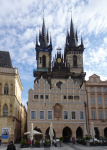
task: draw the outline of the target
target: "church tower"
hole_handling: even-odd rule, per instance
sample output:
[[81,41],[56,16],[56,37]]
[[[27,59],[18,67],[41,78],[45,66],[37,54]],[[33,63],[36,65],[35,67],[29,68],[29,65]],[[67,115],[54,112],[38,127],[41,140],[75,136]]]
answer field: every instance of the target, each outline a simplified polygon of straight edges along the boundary
[[81,43],[78,47],[78,40],[77,29],[75,34],[73,22],[71,17],[70,34],[67,29],[66,41],[64,53],[64,59],[67,65],[67,67],[69,67],[71,75],[74,80],[74,81],[79,83],[79,85],[83,85],[81,84],[85,81],[84,80],[86,74],[87,73],[83,72],[83,58],[84,46],[82,36],[81,37]]
[[35,46],[36,54],[37,66],[37,70],[34,70],[34,76],[38,78],[42,77],[40,76],[42,75],[49,71],[51,67],[51,57],[52,47],[52,43],[51,34],[50,37],[50,44],[48,44],[49,42],[49,34],[47,29],[47,34],[46,31],[44,17],[43,15],[43,19],[42,30],[41,32],[39,28],[39,43],[41,44],[38,44],[38,37],[36,34],[36,42]]

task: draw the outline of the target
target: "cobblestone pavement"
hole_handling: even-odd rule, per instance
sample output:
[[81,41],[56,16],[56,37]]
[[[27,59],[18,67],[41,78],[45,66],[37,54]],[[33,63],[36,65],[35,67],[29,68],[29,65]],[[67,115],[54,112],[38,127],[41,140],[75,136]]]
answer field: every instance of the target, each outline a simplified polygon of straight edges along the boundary
[[[43,148],[45,147],[37,148],[20,148],[20,144],[15,144],[16,148],[16,150],[39,150],[37,149],[42,150],[61,150],[59,149],[64,150],[107,150],[107,146],[99,146],[87,147],[83,145],[79,144],[72,145],[74,144],[70,143],[65,144],[64,142],[63,147],[56,147],[52,146],[49,148]],[[6,144],[2,144],[0,147],[0,150],[6,150],[7,149],[7,145]]]

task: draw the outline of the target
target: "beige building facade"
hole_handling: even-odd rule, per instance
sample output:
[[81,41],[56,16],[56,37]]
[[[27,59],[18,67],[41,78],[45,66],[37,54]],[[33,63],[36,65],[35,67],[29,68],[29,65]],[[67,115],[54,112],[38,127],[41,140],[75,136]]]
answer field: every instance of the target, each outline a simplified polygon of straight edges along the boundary
[[[1,51],[0,52],[0,134],[2,141],[2,143],[6,143],[11,140],[15,141],[15,142],[20,140],[21,136],[21,120],[22,118],[21,111],[23,111],[23,107],[21,104],[21,92],[23,91],[23,87],[19,76],[18,70],[17,68],[13,68],[10,57],[9,52]],[[26,118],[25,119],[26,121]]]
[[90,135],[91,133],[91,124],[93,121],[95,132],[95,137],[98,138],[103,137],[107,138],[107,81],[101,81],[100,76],[99,76],[95,74],[93,74],[93,75],[88,78],[90,79],[86,82],[85,86],[87,93],[87,99],[88,121],[88,131]]
[[53,127],[55,135],[55,139],[57,136],[58,138],[62,136],[64,137],[67,136],[69,140],[71,136],[76,138],[79,137],[84,137],[84,125],[86,125],[85,107],[84,102],[86,103],[87,102],[86,97],[86,92],[85,90],[80,88],[79,84],[74,84],[74,83],[70,76],[61,86],[61,89],[57,88],[57,86],[55,86],[51,89],[50,90],[50,85],[41,77],[38,82],[36,81],[34,85],[34,88],[29,89],[28,93],[27,112],[28,113],[27,118],[27,132],[28,130],[29,132],[31,123],[33,123],[34,129],[35,129],[39,128],[45,139],[46,134],[48,138],[49,132],[49,127],[51,122],[53,123]]

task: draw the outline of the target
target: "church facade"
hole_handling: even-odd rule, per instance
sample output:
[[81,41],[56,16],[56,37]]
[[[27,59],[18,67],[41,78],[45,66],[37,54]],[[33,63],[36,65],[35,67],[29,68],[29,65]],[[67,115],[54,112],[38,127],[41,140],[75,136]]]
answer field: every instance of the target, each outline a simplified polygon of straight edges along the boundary
[[62,136],[65,137],[65,136],[69,139],[72,137],[85,137],[84,129],[85,125],[87,129],[87,110],[86,106],[87,102],[86,91],[82,87],[86,73],[83,70],[83,57],[84,47],[82,37],[81,38],[81,43],[82,44],[78,45],[78,39],[77,30],[75,34],[73,23],[71,17],[70,34],[67,30],[65,49],[64,47],[64,55],[62,55],[59,47],[57,50],[57,56],[56,54],[52,61],[52,39],[50,34],[50,41],[49,38],[48,29],[46,33],[44,17],[43,20],[42,31],[39,31],[39,44],[38,41],[38,36],[36,39],[36,45],[35,45],[37,65],[37,69],[34,69],[33,74],[35,78],[34,83],[33,89],[29,89],[28,93],[27,112],[28,110],[27,121],[27,130],[30,131],[30,124],[33,123],[35,129],[43,133],[43,137],[47,136],[48,138],[49,132],[49,128],[51,121],[53,124],[54,134],[54,138],[58,138]]

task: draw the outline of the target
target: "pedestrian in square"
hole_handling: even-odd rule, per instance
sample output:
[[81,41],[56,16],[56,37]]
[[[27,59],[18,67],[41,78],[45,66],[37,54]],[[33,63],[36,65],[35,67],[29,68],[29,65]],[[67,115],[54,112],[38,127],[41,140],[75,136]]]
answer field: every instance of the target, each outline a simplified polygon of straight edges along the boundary
[[7,150],[13,150],[11,144],[9,142],[7,145]]
[[12,150],[16,150],[16,148],[14,144],[13,145],[13,141],[9,142],[11,143]]

